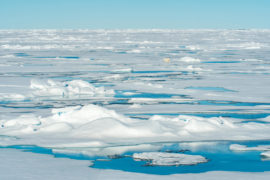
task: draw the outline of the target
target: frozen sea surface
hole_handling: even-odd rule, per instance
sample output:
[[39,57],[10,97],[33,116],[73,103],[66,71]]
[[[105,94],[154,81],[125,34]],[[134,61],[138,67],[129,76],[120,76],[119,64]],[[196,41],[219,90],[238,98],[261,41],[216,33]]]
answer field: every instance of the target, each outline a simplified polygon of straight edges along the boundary
[[[265,30],[0,30],[0,145],[4,148],[9,147],[34,152],[75,159],[83,159],[91,162],[93,168],[104,169],[113,169],[154,174],[195,173],[211,171],[234,171],[255,172],[270,171],[269,161],[270,117],[270,30]],[[134,154],[149,154],[152,158],[135,161]],[[186,157],[192,166],[180,164],[179,157]],[[197,156],[203,162],[193,163]]]

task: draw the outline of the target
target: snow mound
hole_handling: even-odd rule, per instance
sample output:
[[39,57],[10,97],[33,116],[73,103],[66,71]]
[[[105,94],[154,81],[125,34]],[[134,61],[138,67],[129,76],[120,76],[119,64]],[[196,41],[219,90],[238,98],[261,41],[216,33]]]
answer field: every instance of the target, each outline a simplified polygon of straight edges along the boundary
[[135,153],[133,154],[133,158],[136,160],[144,160],[149,161],[149,165],[158,166],[169,166],[188,165],[194,165],[199,163],[203,163],[207,162],[207,159],[205,157],[198,155],[191,155],[174,153],[158,152],[144,152],[142,153]]
[[197,63],[201,62],[201,60],[197,58],[190,57],[186,56],[188,57],[182,57],[180,60],[180,61],[190,63]]
[[105,90],[104,87],[95,87],[89,83],[85,81],[81,80],[75,80],[63,82],[60,82],[54,81],[50,79],[46,81],[33,79],[31,82],[30,88],[34,90],[33,95],[36,96],[60,96],[64,98],[74,97],[83,96],[94,96],[103,95],[114,94],[114,90]]
[[176,117],[166,117],[157,115],[153,116],[147,120],[143,120],[126,117],[111,110],[92,104],[83,106],[74,106],[63,108],[53,109],[51,116],[45,117],[41,117],[31,114],[20,116],[14,119],[0,120],[0,134],[5,135],[18,137],[14,143],[11,139],[10,144],[33,144],[45,147],[92,147],[91,143],[104,145],[112,143],[116,144],[156,142],[173,141],[189,141],[212,140],[245,140],[270,139],[269,135],[270,127],[260,123],[238,123],[239,121],[232,119],[219,117],[207,118],[192,116],[181,115]]
[[179,67],[180,72],[181,71],[194,72],[198,73],[203,72],[208,72],[212,70],[208,69],[204,69],[199,67],[196,67],[192,65],[189,65],[185,67]]

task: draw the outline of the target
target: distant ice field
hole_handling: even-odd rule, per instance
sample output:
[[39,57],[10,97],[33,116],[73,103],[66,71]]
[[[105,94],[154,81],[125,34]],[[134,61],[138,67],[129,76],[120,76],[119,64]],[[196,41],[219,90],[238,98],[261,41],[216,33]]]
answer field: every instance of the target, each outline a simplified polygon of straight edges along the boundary
[[232,171],[255,172],[270,171],[270,58],[270,30],[0,30],[0,147],[5,148],[12,148],[67,158],[88,160],[92,168],[103,169],[112,169],[153,174],[196,173],[211,171]]

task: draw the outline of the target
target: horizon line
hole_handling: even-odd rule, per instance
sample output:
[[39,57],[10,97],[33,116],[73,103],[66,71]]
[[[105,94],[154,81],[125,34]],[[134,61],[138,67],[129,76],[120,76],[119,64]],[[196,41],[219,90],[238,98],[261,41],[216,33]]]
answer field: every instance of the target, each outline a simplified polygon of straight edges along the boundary
[[137,31],[179,31],[185,30],[198,31],[203,30],[208,31],[206,30],[213,31],[232,30],[240,30],[238,31],[245,30],[270,30],[270,28],[95,28],[97,29],[93,28],[5,28],[1,29],[0,27],[0,31],[17,31],[38,30],[49,30],[56,31],[67,30],[73,31],[73,30],[92,31]]

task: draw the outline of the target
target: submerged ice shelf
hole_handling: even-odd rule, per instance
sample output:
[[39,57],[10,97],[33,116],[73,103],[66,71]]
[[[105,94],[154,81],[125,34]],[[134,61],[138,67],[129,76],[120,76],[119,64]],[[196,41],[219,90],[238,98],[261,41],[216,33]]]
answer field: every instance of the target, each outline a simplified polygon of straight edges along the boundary
[[[260,158],[268,156],[268,151],[270,106],[269,91],[270,74],[269,55],[270,43],[267,38],[270,34],[268,30],[152,30],[107,31],[103,30],[36,30],[10,31],[0,30],[0,144],[5,147],[19,147],[15,145],[35,145],[48,149],[52,153],[70,157],[70,154],[81,155],[85,158],[90,157],[121,157],[127,155],[127,157],[105,161],[95,161],[93,167],[98,168],[124,169],[128,171],[136,172],[155,173],[161,169],[163,174],[169,173],[200,172],[196,167],[200,167],[203,171],[220,169],[210,169],[212,163],[223,170],[251,171],[250,167],[237,168],[237,164],[242,166],[247,159],[259,168],[253,171],[265,171],[269,162]],[[211,161],[189,167],[136,167],[146,162],[133,162],[132,154],[153,153],[152,164],[171,163],[166,158],[183,153],[176,150],[169,152],[163,150],[167,143],[177,144],[207,142],[222,142],[226,140],[228,144],[222,147],[228,150],[222,155],[229,158],[229,163],[225,165],[220,152],[212,154],[206,151],[214,145],[210,143],[194,153],[190,153],[192,146],[181,150],[189,150],[183,154],[203,156]],[[248,146],[247,142],[257,142],[255,150]],[[156,160],[156,154],[161,154],[165,161]],[[122,167],[117,164],[130,164],[135,166]],[[240,162],[233,162],[237,157]]]

